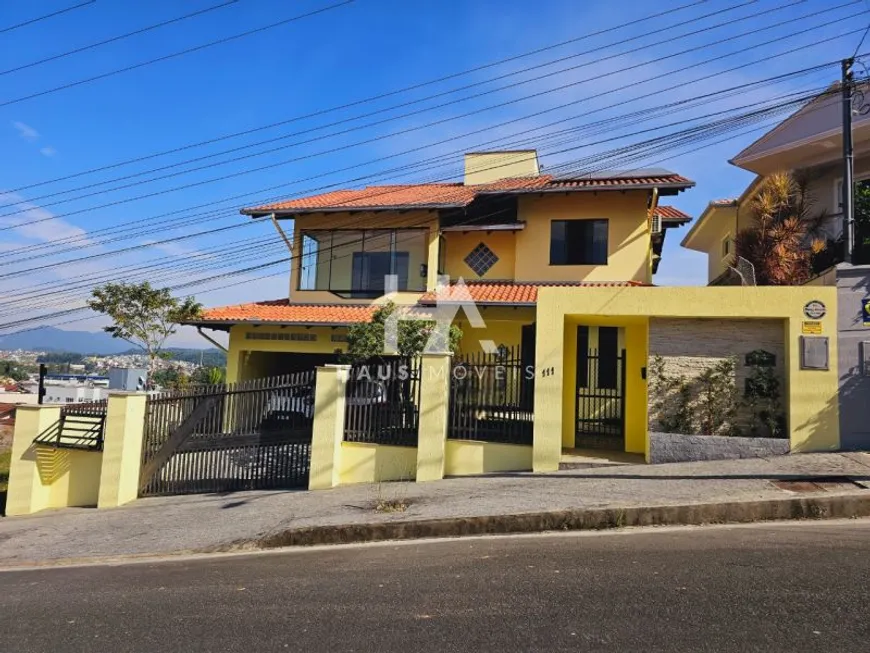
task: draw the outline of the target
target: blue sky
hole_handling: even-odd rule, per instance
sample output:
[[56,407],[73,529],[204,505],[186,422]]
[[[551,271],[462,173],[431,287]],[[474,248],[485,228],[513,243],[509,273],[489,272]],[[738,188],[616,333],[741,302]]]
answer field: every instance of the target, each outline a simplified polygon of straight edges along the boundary
[[[251,225],[108,257],[105,251],[245,223],[236,208],[279,196],[294,196],[317,187],[390,181],[386,170],[448,155],[445,166],[408,172],[396,181],[446,180],[460,168],[456,152],[541,137],[541,162],[549,168],[637,141],[632,131],[827,85],[838,76],[838,66],[785,82],[764,85],[709,105],[641,124],[619,120],[599,134],[579,134],[567,153],[544,138],[549,132],[708,93],[851,55],[870,16],[863,0],[835,10],[850,0],[773,1],[709,0],[674,14],[405,93],[110,170],[13,192],[21,187],[351,103],[540,48],[665,10],[665,5],[631,0],[623,2],[548,0],[361,0],[258,34],[103,79],[25,100],[21,98],[325,7],[341,0],[242,0],[191,19],[69,57],[9,73],[4,71],[190,12],[220,4],[220,0],[97,2],[79,9],[0,35],[0,106],[0,204],[0,226],[23,225],[0,233],[1,273],[53,266],[0,279],[0,299],[50,281],[56,291],[87,284],[90,274],[110,278],[117,269],[158,259],[176,265],[175,272],[141,274],[161,285],[171,285],[281,258],[281,244],[268,225]],[[666,201],[697,217],[710,199],[738,195],[752,177],[726,161],[763,132],[756,131],[713,146],[662,152],[642,164],[670,168],[697,181],[697,188]],[[193,286],[197,298],[208,306],[286,296],[286,265]],[[705,257],[679,248],[684,231],[670,232],[656,283],[685,285],[705,283]],[[51,295],[0,308],[0,323],[79,305],[88,291]],[[42,0],[37,3],[4,3],[0,11],[0,29],[77,3],[72,0]],[[85,233],[134,220],[158,224],[154,233],[102,245]],[[76,238],[77,251],[8,252],[66,237]],[[207,252],[220,247],[237,252],[233,264]],[[61,325],[65,328],[97,329],[100,321],[92,319]],[[214,271],[183,271],[177,267],[193,260]],[[712,42],[767,27],[772,29],[717,45]],[[828,9],[827,13],[778,27],[773,24]],[[182,333],[178,344],[202,344],[194,333]],[[219,153],[269,139],[280,140],[224,155]],[[110,180],[172,165],[177,167],[114,182]],[[85,254],[101,256],[73,264],[54,264]],[[276,147],[282,150],[234,161],[230,159]],[[485,90],[485,96],[435,107]],[[722,23],[726,24],[693,37],[685,34]],[[225,161],[220,165],[187,173],[188,168]],[[704,19],[698,17],[730,7],[734,10]],[[775,55],[805,45],[813,46],[784,56]],[[652,62],[690,48],[703,49]],[[185,173],[151,182],[152,176]],[[751,14],[785,7],[757,18]],[[516,72],[540,64],[536,71]]]

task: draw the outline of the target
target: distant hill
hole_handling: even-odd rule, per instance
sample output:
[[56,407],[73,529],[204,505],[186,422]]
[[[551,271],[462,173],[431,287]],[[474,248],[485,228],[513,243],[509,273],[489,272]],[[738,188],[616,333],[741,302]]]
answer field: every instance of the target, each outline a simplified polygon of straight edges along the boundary
[[[132,348],[129,342],[113,338],[105,332],[67,331],[51,327],[41,327],[34,329],[15,333],[0,337],[0,350],[36,350],[57,353],[61,352],[76,353],[84,355],[142,354],[141,350]],[[164,351],[171,352],[173,360],[199,363],[201,358],[206,366],[224,366],[226,360],[224,352],[214,348],[204,349],[182,348],[168,348]]]
[[83,354],[96,354],[103,355],[117,354],[130,350],[130,344],[119,339],[115,339],[105,332],[73,331],[67,331],[48,326],[14,333],[0,337],[0,350],[13,350],[17,349],[62,352],[75,352]]
[[[169,361],[184,361],[198,364],[201,362],[204,366],[223,367],[226,365],[226,353],[216,348],[199,349],[166,347],[163,351],[171,355]],[[142,351],[137,349],[130,349],[121,353],[130,354],[142,354]]]

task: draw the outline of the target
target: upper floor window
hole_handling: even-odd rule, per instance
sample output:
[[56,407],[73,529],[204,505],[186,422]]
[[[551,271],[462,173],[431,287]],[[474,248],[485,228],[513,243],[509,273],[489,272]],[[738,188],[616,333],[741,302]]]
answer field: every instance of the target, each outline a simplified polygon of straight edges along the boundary
[[424,292],[426,285],[426,266],[428,259],[428,229],[388,229],[384,230],[327,230],[305,231],[301,233],[302,254],[299,269],[299,290],[323,290],[350,297],[379,297],[387,291],[387,277],[395,275],[398,291]]
[[721,253],[723,260],[731,255],[732,251],[733,240],[730,234],[728,234],[722,239],[721,248]]
[[608,258],[608,219],[592,219],[588,220],[551,220],[550,265],[606,265]]

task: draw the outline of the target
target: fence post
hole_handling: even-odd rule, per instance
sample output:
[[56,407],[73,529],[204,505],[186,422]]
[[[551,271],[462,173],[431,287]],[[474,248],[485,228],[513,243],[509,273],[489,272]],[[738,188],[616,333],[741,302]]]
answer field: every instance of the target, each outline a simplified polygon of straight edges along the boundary
[[310,472],[309,481],[309,490],[328,489],[340,484],[341,449],[344,433],[346,398],[346,388],[350,369],[350,365],[328,365],[317,368],[316,374]]
[[20,405],[16,409],[16,418],[12,444],[6,507],[5,514],[11,516],[31,514],[49,507],[51,490],[50,482],[44,484],[40,474],[33,440],[40,434],[57,423],[60,418],[60,406]]
[[447,436],[451,369],[451,353],[423,353],[421,363],[421,384],[416,482],[442,479],[444,475],[446,442]]
[[123,392],[110,392],[108,398],[103,453],[98,500],[98,508],[107,508],[120,506],[138,498],[147,393]]

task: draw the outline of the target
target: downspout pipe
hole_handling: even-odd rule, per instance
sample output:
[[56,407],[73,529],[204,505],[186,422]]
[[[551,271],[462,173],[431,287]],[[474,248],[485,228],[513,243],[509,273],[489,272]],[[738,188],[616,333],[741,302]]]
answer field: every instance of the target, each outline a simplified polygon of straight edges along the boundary
[[270,217],[273,225],[280,235],[292,257],[293,250],[292,243],[286,235],[284,231],[281,227],[274,213],[272,213]]

